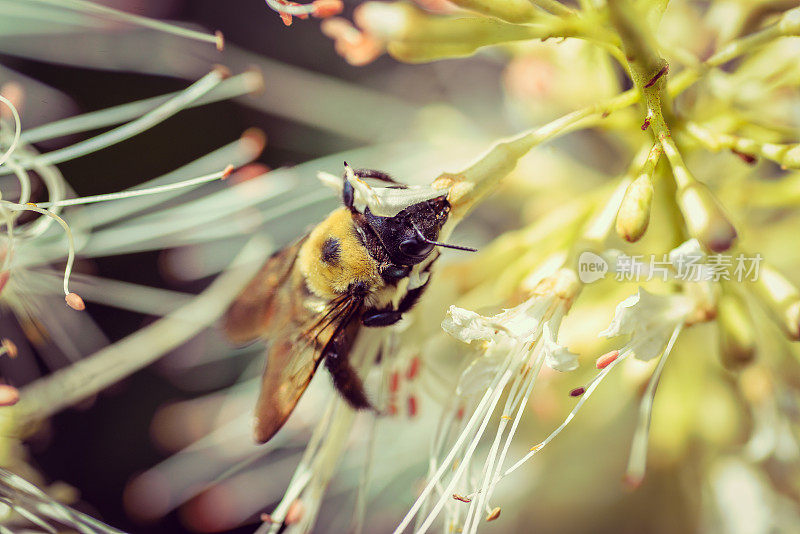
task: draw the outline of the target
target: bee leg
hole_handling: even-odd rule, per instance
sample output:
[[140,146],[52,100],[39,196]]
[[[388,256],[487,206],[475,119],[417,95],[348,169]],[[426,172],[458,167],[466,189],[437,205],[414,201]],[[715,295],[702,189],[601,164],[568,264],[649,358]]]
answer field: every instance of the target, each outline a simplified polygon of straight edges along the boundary
[[[397,323],[402,317],[402,315],[412,309],[417,303],[427,287],[431,277],[429,277],[423,284],[408,291],[398,304],[397,309],[369,309],[364,312],[362,316],[362,325],[369,327],[382,327],[391,325]],[[428,272],[429,266],[422,272]]]
[[355,409],[374,409],[365,392],[362,381],[350,364],[346,356],[346,352],[337,347],[338,343],[335,342],[331,350],[326,354],[325,361],[325,365],[332,377],[334,386],[346,401]]
[[366,310],[362,316],[362,324],[367,327],[382,327],[391,325],[397,323],[402,317],[402,312],[392,309],[373,309],[371,310]]

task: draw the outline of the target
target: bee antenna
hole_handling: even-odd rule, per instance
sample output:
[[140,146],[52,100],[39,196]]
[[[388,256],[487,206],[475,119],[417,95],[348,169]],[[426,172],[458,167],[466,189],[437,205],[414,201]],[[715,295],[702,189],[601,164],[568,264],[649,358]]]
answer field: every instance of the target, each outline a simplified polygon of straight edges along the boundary
[[413,222],[411,223],[420,238],[427,243],[446,248],[465,251],[473,252],[477,252],[477,249],[469,247],[450,244],[431,240],[424,236],[418,227]]

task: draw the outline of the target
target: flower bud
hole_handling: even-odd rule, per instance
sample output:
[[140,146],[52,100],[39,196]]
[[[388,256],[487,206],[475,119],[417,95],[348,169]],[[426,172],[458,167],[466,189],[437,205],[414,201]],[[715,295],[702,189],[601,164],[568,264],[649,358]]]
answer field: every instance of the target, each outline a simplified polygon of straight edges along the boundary
[[650,176],[642,174],[628,186],[617,214],[616,223],[616,231],[619,236],[629,242],[636,242],[642,237],[648,227],[654,192],[652,181]]
[[781,32],[785,35],[800,35],[800,7],[796,7],[796,8],[786,11],[781,18],[778,24]]
[[758,277],[753,283],[752,287],[759,298],[772,317],[776,320],[789,338],[793,340],[800,340],[800,292],[792,283],[771,267],[767,265],[762,265]]
[[728,370],[737,370],[751,363],[756,355],[755,333],[752,318],[743,299],[736,294],[725,292],[720,298],[718,303],[717,318],[719,337],[719,347],[721,362]]
[[786,151],[781,160],[780,160],[783,168],[791,168],[793,169],[800,168],[800,143],[787,151]]
[[710,190],[704,184],[694,181],[677,191],[677,201],[686,222],[690,235],[696,238],[707,249],[714,252],[723,252],[729,249],[736,240],[737,232],[725,214]]

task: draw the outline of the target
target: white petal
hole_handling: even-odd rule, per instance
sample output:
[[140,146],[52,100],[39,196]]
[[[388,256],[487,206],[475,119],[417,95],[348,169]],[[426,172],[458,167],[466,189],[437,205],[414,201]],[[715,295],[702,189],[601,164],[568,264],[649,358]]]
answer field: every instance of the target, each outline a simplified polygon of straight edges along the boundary
[[457,339],[466,343],[470,343],[474,340],[488,340],[495,337],[495,328],[490,325],[485,318],[475,312],[451,305],[441,325],[445,332]]
[[447,195],[448,190],[435,189],[425,186],[410,186],[406,189],[379,187],[371,188],[375,195],[375,201],[366,198],[367,204],[373,214],[385,217],[392,217],[412,205],[435,198]]
[[679,262],[698,261],[702,262],[705,257],[702,247],[697,239],[692,238],[670,251],[669,256],[670,263],[676,266]]
[[692,311],[693,307],[690,299],[683,295],[659,295],[650,293],[643,288],[639,288],[638,293],[627,298],[617,305],[614,318],[607,329],[599,333],[600,336],[611,337],[628,334],[641,334],[653,329],[658,329],[662,326],[668,327],[670,331]]
[[[375,216],[392,217],[412,205],[448,194],[448,189],[435,189],[428,186],[408,186],[407,188],[373,187],[357,177],[350,171],[347,178],[355,190],[354,203],[357,209],[363,211],[364,207],[368,207]],[[341,194],[343,187],[343,177],[322,171],[317,174],[318,179],[326,186]]]
[[542,341],[542,348],[545,352],[545,361],[548,366],[555,370],[565,372],[575,370],[578,366],[578,355],[570,351],[556,342],[555,337],[551,331],[549,324],[546,323],[543,328]]
[[642,331],[637,331],[631,339],[627,346],[629,347],[635,358],[644,361],[648,361],[657,357],[663,352],[670,337],[674,329],[673,324],[668,324],[658,328],[653,328]]
[[599,333],[599,336],[603,336],[609,338],[632,333],[637,320],[636,315],[637,311],[636,306],[639,302],[642,289],[638,293],[630,296],[619,303],[616,307],[613,319],[607,329]]
[[550,296],[546,297],[539,296],[535,296],[513,308],[505,310],[501,313],[489,318],[490,323],[496,325],[501,325],[510,336],[522,341],[527,340],[537,332],[540,324],[545,313],[552,303],[554,297]]

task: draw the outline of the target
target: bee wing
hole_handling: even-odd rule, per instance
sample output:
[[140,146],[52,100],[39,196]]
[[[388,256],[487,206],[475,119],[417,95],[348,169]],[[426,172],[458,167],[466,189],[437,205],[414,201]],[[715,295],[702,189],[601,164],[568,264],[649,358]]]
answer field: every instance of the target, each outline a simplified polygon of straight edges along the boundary
[[255,440],[260,443],[266,442],[283,426],[310,382],[322,358],[337,339],[341,348],[349,348],[358,331],[359,323],[356,319],[362,303],[360,298],[346,297],[338,302],[334,301],[326,312],[316,316],[303,327],[283,331],[280,335],[269,340],[266,366],[262,379],[261,388],[255,409],[254,432]]
[[281,316],[285,317],[285,302],[292,299],[289,293],[293,286],[291,282],[299,250],[306,238],[305,237],[282,249],[270,257],[261,269],[229,307],[223,319],[223,327],[227,335],[234,343],[241,344],[247,343],[262,337],[271,330],[274,330],[273,323],[280,322]]
[[255,408],[254,437],[258,443],[266,442],[282,427],[310,382],[320,361],[338,335],[343,347],[349,347],[358,330],[357,318],[363,302],[362,298],[345,295],[321,306],[312,307],[316,298],[309,291],[301,272],[296,267],[296,259],[304,238],[272,256],[229,308],[224,317],[224,329],[233,342],[245,343],[263,337],[268,343],[266,365],[262,379],[261,391]]

